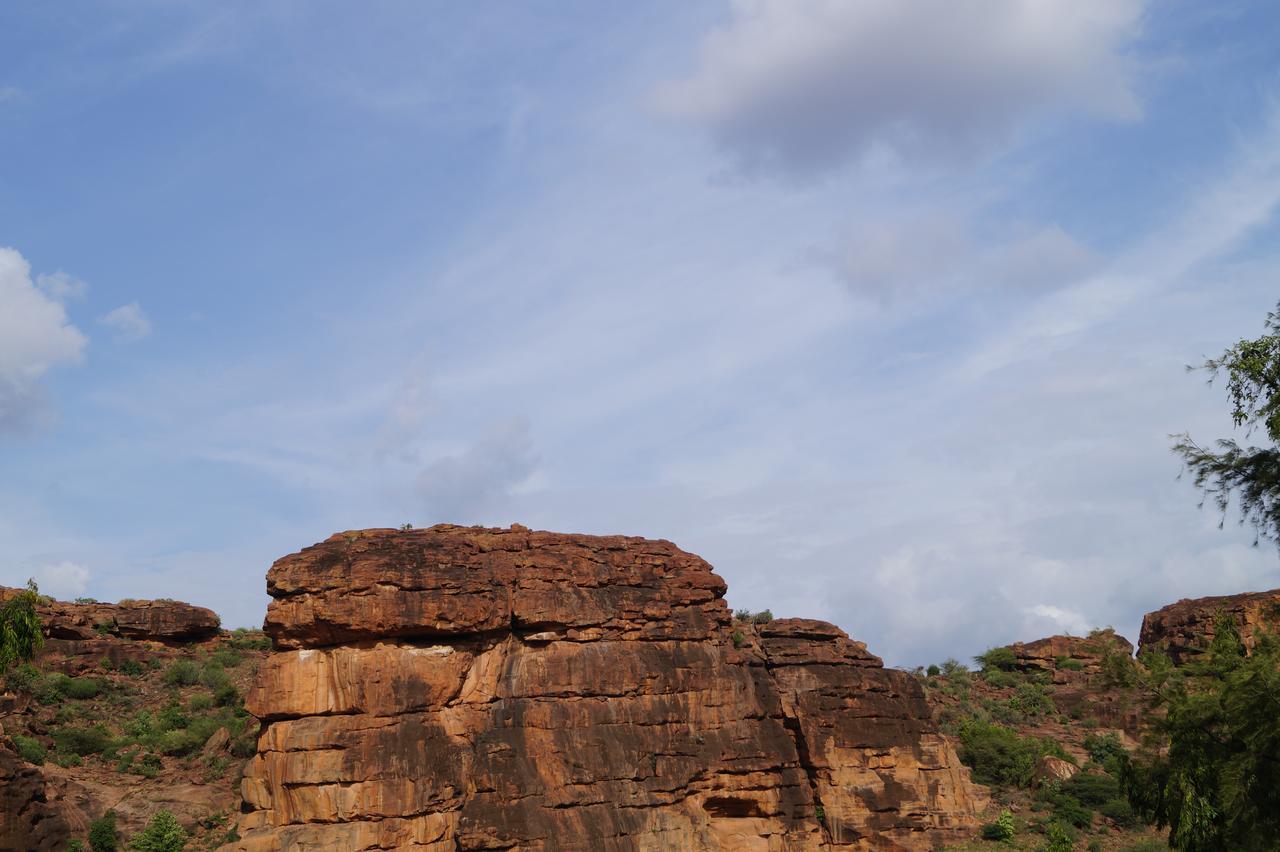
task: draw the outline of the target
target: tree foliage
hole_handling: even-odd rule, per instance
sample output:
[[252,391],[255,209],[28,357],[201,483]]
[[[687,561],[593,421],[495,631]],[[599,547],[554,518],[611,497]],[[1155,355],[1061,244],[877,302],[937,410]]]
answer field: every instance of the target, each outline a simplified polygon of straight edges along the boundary
[[129,845],[130,852],[181,852],[186,846],[188,835],[171,812],[160,809],[152,818],[144,831],[134,837]]
[[1232,439],[1221,439],[1208,446],[1197,444],[1187,432],[1177,436],[1173,448],[1182,458],[1197,487],[1226,517],[1234,494],[1238,502],[1241,523],[1252,524],[1260,537],[1280,542],[1280,363],[1280,307],[1267,315],[1264,335],[1254,339],[1242,339],[1217,358],[1206,360],[1200,368],[1210,372],[1211,381],[1225,374],[1233,422],[1252,436],[1260,427],[1272,447],[1242,446]]
[[43,644],[42,626],[36,608],[40,596],[35,581],[28,581],[26,589],[0,606],[0,675],[4,674],[14,665],[31,660]]
[[1222,618],[1206,655],[1180,669],[1152,658],[1147,687],[1164,715],[1155,714],[1153,737],[1141,753],[1122,759],[1121,781],[1133,810],[1159,827],[1168,827],[1170,846],[1190,852],[1230,849],[1248,852],[1280,849],[1280,643],[1270,635],[1261,635],[1251,654],[1247,655],[1233,622]]

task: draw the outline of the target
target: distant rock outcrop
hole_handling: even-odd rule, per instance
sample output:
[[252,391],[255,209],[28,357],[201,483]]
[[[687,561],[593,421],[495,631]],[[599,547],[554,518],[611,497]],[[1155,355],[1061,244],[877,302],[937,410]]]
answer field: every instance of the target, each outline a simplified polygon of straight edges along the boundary
[[1111,629],[1096,630],[1085,637],[1056,635],[1029,642],[1018,642],[1008,646],[1013,653],[1017,668],[1024,671],[1038,671],[1051,674],[1058,680],[1069,680],[1072,672],[1098,673],[1107,654],[1119,654],[1131,658],[1134,650],[1131,642]]
[[1163,650],[1176,663],[1181,664],[1203,652],[1214,639],[1218,619],[1225,617],[1234,622],[1246,648],[1252,649],[1260,629],[1280,630],[1280,589],[1270,591],[1194,599],[1184,599],[1147,614],[1143,620],[1139,643],[1140,653]]
[[246,808],[233,849],[622,850],[932,849],[973,834],[985,799],[934,724],[916,678],[890,669],[833,625],[794,618],[757,626],[733,623],[724,600],[725,583],[699,558],[665,541],[443,526],[417,531],[374,530],[344,533],[278,561],[267,575],[271,602],[266,627],[278,649],[262,667],[246,705],[264,722],[257,755],[249,764],[242,786]]

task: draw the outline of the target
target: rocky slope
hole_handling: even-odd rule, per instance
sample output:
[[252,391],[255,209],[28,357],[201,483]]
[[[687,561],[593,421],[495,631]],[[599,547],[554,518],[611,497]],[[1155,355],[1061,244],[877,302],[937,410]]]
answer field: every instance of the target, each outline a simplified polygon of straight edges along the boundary
[[[128,601],[117,604],[44,600],[38,609],[48,639],[33,665],[10,670],[4,682],[13,691],[0,695],[0,850],[64,850],[72,840],[85,841],[90,823],[112,810],[123,839],[138,833],[159,809],[170,810],[197,837],[188,848],[209,848],[225,840],[227,815],[239,810],[239,768],[258,723],[238,708],[239,698],[263,654],[262,639],[219,631],[217,616],[210,610],[174,601]],[[0,588],[0,600],[17,592]]]
[[246,705],[265,725],[242,784],[246,811],[234,849],[611,850],[714,850],[925,849],[973,834],[985,799],[934,724],[919,683],[908,673],[893,671],[831,624],[800,620],[734,626],[724,601],[725,585],[704,561],[664,541],[443,526],[417,531],[372,530],[340,534],[275,563],[267,577],[271,603],[265,627],[278,649],[263,666]]

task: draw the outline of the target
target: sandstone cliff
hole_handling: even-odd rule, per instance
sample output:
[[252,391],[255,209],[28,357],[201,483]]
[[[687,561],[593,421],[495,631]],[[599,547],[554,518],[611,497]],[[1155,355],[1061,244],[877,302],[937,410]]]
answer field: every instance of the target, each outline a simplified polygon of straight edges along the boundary
[[246,702],[264,726],[242,785],[245,808],[235,849],[608,850],[715,850],[928,849],[969,836],[985,801],[933,723],[916,679],[890,669],[837,628],[819,621],[782,620],[757,628],[733,624],[723,598],[726,586],[704,561],[664,541],[441,526],[419,531],[373,530],[340,534],[275,563],[267,578],[272,601],[265,626],[276,644]]
[[1234,621],[1246,648],[1252,648],[1260,629],[1280,630],[1280,589],[1271,591],[1181,600],[1146,615],[1143,619],[1139,642],[1139,652],[1164,651],[1179,665],[1206,649],[1216,633],[1216,623],[1221,616]]

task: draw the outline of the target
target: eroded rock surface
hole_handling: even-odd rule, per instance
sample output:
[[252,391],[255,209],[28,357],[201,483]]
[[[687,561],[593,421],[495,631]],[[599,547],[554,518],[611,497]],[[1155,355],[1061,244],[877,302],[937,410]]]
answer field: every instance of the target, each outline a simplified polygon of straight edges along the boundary
[[1213,639],[1219,617],[1226,617],[1234,622],[1246,648],[1252,648],[1260,629],[1280,630],[1280,589],[1262,592],[1181,600],[1146,615],[1143,620],[1139,643],[1140,652],[1164,651],[1179,665],[1205,651]]
[[608,850],[932,849],[972,834],[984,800],[931,722],[921,689],[911,675],[891,670],[837,628],[819,621],[785,620],[758,627],[731,624],[723,582],[703,560],[665,541],[442,526],[418,531],[374,530],[340,534],[275,563],[267,577],[271,603],[265,627],[277,644],[246,703],[265,725],[242,786],[246,807],[235,849]]

